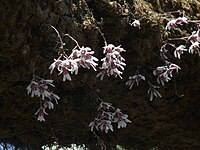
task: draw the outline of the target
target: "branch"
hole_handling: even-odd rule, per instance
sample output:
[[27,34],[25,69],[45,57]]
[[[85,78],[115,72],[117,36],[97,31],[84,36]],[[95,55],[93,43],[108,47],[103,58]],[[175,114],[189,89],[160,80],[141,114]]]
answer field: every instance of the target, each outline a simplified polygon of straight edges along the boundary
[[61,44],[60,49],[63,50],[64,48],[65,43],[63,42],[59,32],[58,31],[55,27],[51,25],[51,26],[54,30],[56,32]]

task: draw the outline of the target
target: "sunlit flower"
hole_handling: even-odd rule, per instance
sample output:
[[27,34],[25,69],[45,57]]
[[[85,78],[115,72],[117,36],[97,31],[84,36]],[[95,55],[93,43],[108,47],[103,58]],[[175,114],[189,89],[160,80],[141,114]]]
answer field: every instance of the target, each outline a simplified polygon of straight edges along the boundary
[[178,26],[176,24],[176,20],[174,19],[172,20],[170,20],[167,24],[165,28],[167,31],[167,29],[170,30],[172,28]]
[[188,41],[190,41],[192,43],[196,42],[200,42],[200,28],[198,31],[194,31],[191,33],[193,34],[188,37]]
[[58,68],[62,62],[62,59],[61,61],[59,57],[58,59],[54,59],[54,62],[49,66],[50,72],[50,74],[52,74],[54,69],[56,68],[57,70]]
[[186,17],[178,17],[177,19],[173,19],[168,22],[165,28],[167,31],[167,29],[170,30],[172,28],[177,26],[178,25],[183,25],[181,24],[186,23],[187,25],[188,22]]
[[196,42],[192,43],[192,44],[189,48],[189,53],[193,54],[195,52],[199,53],[200,48],[199,43],[200,42]]
[[91,66],[96,72],[96,66],[99,64],[95,63],[99,60],[97,58],[93,56],[94,52],[95,51],[90,50],[92,49],[88,47],[80,47],[82,48],[73,50],[70,56],[70,58],[76,60],[78,64],[78,67],[82,66],[83,67],[89,69],[90,69]]
[[115,47],[113,44],[109,44],[103,47],[103,53],[107,55],[102,59],[101,58],[102,63],[101,72],[97,74],[97,77],[100,77],[101,80],[103,80],[104,76],[111,76],[118,77],[118,76],[122,79],[121,75],[123,72],[118,69],[124,70],[124,66],[126,66],[125,62],[124,64],[125,59],[122,57],[120,53],[123,52],[125,52],[125,50],[119,46]]
[[180,56],[186,51],[188,51],[184,45],[181,45],[175,49],[174,54],[175,57],[179,57],[177,58],[180,59]]
[[172,74],[173,70],[177,70],[176,71],[178,74],[178,70],[181,69],[179,66],[173,63],[170,63],[169,67],[168,68],[167,72],[172,78]]
[[139,29],[141,29],[140,22],[139,20],[134,20],[131,24],[131,26],[133,26]]

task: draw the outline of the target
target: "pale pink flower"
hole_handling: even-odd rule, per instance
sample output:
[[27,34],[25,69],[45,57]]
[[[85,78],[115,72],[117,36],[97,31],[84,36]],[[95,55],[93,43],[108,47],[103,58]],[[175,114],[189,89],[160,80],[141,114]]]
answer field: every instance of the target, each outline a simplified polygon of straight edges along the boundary
[[113,131],[113,127],[111,123],[113,123],[111,121],[107,120],[101,120],[101,122],[99,124],[99,128],[101,131],[105,131],[105,133],[108,133],[109,130]]
[[161,95],[156,89],[161,88],[158,86],[156,86],[152,84],[149,82],[147,83],[149,83],[149,87],[148,92],[150,95],[150,101],[152,101],[155,95],[155,97],[161,97],[159,98],[163,97]]
[[73,50],[71,56],[70,54],[70,58],[71,58],[77,61],[78,65],[88,69],[90,69],[91,66],[96,72],[96,66],[99,65],[95,62],[99,60],[97,58],[93,56],[94,52],[95,51],[90,50],[92,49],[88,47],[81,47],[78,51],[78,49]]
[[62,62],[62,59],[61,61],[59,57],[58,59],[54,59],[54,61],[49,67],[50,71],[51,69],[50,74],[52,74],[54,69],[56,68],[58,71],[58,68]]
[[91,129],[91,131],[93,131],[95,126],[96,130],[99,130],[99,126],[101,122],[101,120],[97,118],[95,118],[95,120],[91,122],[90,122],[89,126]]
[[109,110],[110,108],[114,109],[114,108],[111,103],[105,102],[101,102],[98,108],[98,110]]
[[176,20],[176,24],[182,25],[183,23],[187,24],[188,23],[188,19],[185,17],[178,17]]
[[36,115],[38,116],[38,121],[45,121],[44,115],[48,115],[45,110],[45,108],[41,107],[40,107],[35,114]]
[[50,94],[51,94],[49,98],[51,100],[55,100],[56,104],[58,104],[58,100],[61,98],[59,96],[51,92]]
[[102,63],[101,72],[97,74],[97,77],[100,77],[101,80],[103,80],[104,75],[117,77],[119,76],[122,80],[121,74],[124,73],[118,69],[124,70],[124,66],[126,66],[127,65],[123,62],[126,60],[122,57],[120,53],[123,52],[125,52],[125,50],[119,46],[115,47],[113,44],[109,44],[103,47],[103,53],[107,55],[102,59],[101,58]]
[[173,19],[168,22],[165,28],[166,30],[169,29],[170,30],[172,28],[177,26],[178,25],[183,25],[181,24],[186,23],[187,25],[188,22],[186,17],[178,17],[177,19]]
[[44,104],[44,108],[53,109],[54,109],[54,104],[50,101],[45,101]]
[[197,31],[195,31],[191,33],[193,34],[188,37],[188,41],[190,41],[192,43],[196,42],[200,42],[200,29]]
[[167,71],[170,76],[172,77],[172,74],[173,70],[177,70],[176,71],[178,74],[178,70],[181,69],[179,66],[173,63],[170,63],[170,64]]
[[115,121],[118,125],[118,129],[121,128],[126,128],[127,124],[127,123],[131,123],[132,122],[128,119],[128,115],[127,114],[123,114],[120,109],[116,109],[115,113],[114,114],[114,123]]
[[161,46],[160,50],[160,54],[161,58],[166,59],[168,59],[168,56],[167,58],[166,53],[169,51],[166,49],[166,45],[168,44],[165,44]]
[[200,48],[199,43],[200,42],[196,42],[192,43],[192,44],[189,48],[189,53],[193,54],[195,52],[199,53]]
[[176,21],[177,20],[173,19],[171,20],[167,23],[167,24],[165,28],[167,31],[167,29],[170,30],[172,28],[177,26]]
[[113,116],[113,113],[104,111],[101,113],[101,119],[108,120],[112,120]]
[[167,62],[166,60],[166,64],[168,65],[165,66],[161,66],[156,68],[157,69],[153,71],[153,73],[156,77],[157,75],[157,81],[158,83],[163,85],[164,87],[164,82],[169,82],[167,81],[171,80],[172,74],[173,70],[177,70],[176,71],[178,74],[178,70],[181,69],[179,66],[170,62]]
[[136,75],[129,77],[129,81],[126,82],[126,85],[130,87],[128,88],[131,89],[136,82],[137,87],[138,86],[140,81],[143,80],[145,80],[145,77],[143,75],[137,74]]
[[177,59],[177,56],[179,60],[180,58],[180,56],[186,51],[188,51],[188,49],[185,49],[187,48],[183,45],[181,45],[177,47],[174,52],[174,55]]
[[157,67],[156,70],[153,71],[153,73],[156,77],[156,75],[159,76],[164,73],[167,69],[169,67],[165,66],[159,66],[161,67]]

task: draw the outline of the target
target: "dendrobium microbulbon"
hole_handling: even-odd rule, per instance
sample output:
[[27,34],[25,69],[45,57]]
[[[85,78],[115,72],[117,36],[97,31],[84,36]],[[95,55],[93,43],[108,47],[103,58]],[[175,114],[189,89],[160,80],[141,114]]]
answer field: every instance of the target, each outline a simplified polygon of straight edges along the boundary
[[45,110],[45,108],[41,107],[40,107],[35,114],[36,115],[38,116],[37,120],[40,121],[45,121],[44,115],[48,115]]
[[101,102],[97,110],[99,111],[98,117],[93,120],[89,125],[89,126],[93,132],[94,128],[98,131],[105,131],[105,133],[108,133],[109,130],[113,131],[113,127],[112,123],[117,123],[118,125],[118,129],[121,128],[125,128],[127,125],[127,123],[131,123],[132,122],[128,119],[128,115],[127,114],[123,114],[119,108],[115,109],[112,105],[111,103],[103,102]]
[[199,55],[200,45],[199,47],[199,42],[195,41],[197,42],[192,43],[192,44],[189,48],[189,53],[193,54],[194,53],[198,53]]
[[131,76],[129,77],[129,81],[126,82],[126,85],[130,87],[128,88],[131,89],[136,82],[137,87],[138,86],[140,81],[143,80],[145,80],[145,77],[144,76],[140,74],[135,74],[137,75]]
[[129,123],[133,123],[128,119],[128,115],[127,114],[123,114],[120,109],[116,109],[116,111],[114,113],[114,119],[113,117],[114,121],[112,122],[116,122],[118,125],[118,129],[121,128],[126,128],[128,122]]
[[188,41],[190,41],[192,43],[196,42],[200,42],[200,28],[198,31],[194,31],[191,33],[193,34],[188,37]]
[[174,52],[174,56],[177,58],[177,56],[179,60],[180,58],[180,56],[185,52],[189,50],[185,48],[187,47],[183,46],[185,45],[181,45],[177,47]]
[[[107,55],[102,59],[101,58],[102,63],[102,67],[99,69],[103,70],[98,74],[97,75],[98,78],[99,76],[102,81],[105,75],[109,76],[113,76],[115,77],[119,76],[122,80],[121,74],[124,72],[121,72],[124,70],[124,66],[126,66],[125,62],[124,64],[125,59],[122,57],[120,53],[123,52],[125,52],[125,50],[119,46],[115,47],[113,44],[109,44],[103,47],[103,53]],[[120,68],[122,71],[119,70]]]
[[163,97],[161,95],[156,89],[161,88],[158,86],[156,86],[152,84],[149,82],[148,81],[149,87],[148,92],[150,95],[150,101],[152,101],[155,95],[155,97],[161,97],[159,98]]
[[59,73],[59,75],[63,74],[63,81],[69,80],[70,81],[72,80],[70,74],[76,73],[74,74],[77,75],[78,73],[78,69],[81,67],[85,68],[90,69],[91,66],[96,72],[96,66],[99,65],[95,62],[99,60],[97,58],[93,56],[94,52],[94,51],[90,50],[92,49],[88,47],[79,47],[81,48],[77,48],[73,49],[73,50],[69,57],[65,54],[66,53],[60,55],[58,59],[54,59],[54,61],[49,67],[51,75],[52,74],[54,69],[58,69],[57,70]]
[[31,97],[37,96],[42,98],[44,100],[45,98],[49,98],[51,96],[51,92],[49,91],[48,86],[49,85],[53,87],[55,86],[52,84],[53,80],[46,80],[36,77],[34,77],[31,82],[27,87],[26,89],[27,89],[28,94],[31,94]]
[[169,77],[173,77],[172,73],[175,69],[178,74],[178,70],[181,69],[179,66],[173,63],[169,62],[166,61],[166,66],[162,66],[155,68],[157,69],[153,71],[153,73],[156,77],[157,75],[157,81],[158,83],[163,85],[164,87],[164,82],[167,82],[172,79]]
[[47,114],[45,110],[46,109],[54,109],[54,105],[52,101],[53,100],[55,100],[56,103],[59,103],[56,101],[60,99],[60,97],[49,90],[49,86],[54,87],[56,87],[53,84],[53,80],[47,80],[40,78],[36,76],[34,76],[30,84],[26,87],[28,94],[31,94],[31,98],[32,97],[36,96],[41,98],[40,101],[40,107],[36,113],[34,114],[38,116],[38,120],[41,121],[45,121],[44,116],[44,115],[48,115]]
[[166,30],[170,30],[172,28],[177,26],[178,25],[183,25],[181,24],[186,23],[187,25],[188,21],[186,17],[178,17],[177,19],[173,19],[168,22],[165,28]]

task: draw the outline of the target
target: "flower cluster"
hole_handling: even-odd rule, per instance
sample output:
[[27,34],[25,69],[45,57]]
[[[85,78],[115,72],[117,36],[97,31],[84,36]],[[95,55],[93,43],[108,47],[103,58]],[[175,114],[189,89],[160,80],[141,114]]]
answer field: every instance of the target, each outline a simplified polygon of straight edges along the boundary
[[154,75],[157,76],[157,81],[158,83],[163,85],[164,87],[164,82],[167,82],[172,79],[169,77],[173,77],[172,73],[175,69],[178,74],[178,70],[181,69],[179,66],[173,63],[169,62],[166,61],[166,65],[164,66],[160,66],[156,68],[153,72]]
[[178,25],[183,25],[181,24],[186,23],[187,25],[188,21],[186,17],[178,17],[177,19],[173,19],[168,22],[165,28],[167,31],[167,29],[170,30],[172,28],[177,26]]
[[90,50],[92,49],[88,47],[79,47],[78,49],[74,49],[69,57],[64,53],[63,55],[62,53],[58,59],[54,59],[54,61],[49,67],[51,75],[54,69],[56,69],[58,70],[60,76],[61,73],[63,76],[63,81],[66,81],[66,79],[70,81],[71,81],[71,77],[69,73],[73,74],[74,72],[77,76],[78,72],[78,69],[81,67],[85,68],[90,69],[91,66],[96,72],[96,66],[99,65],[95,62],[99,60],[97,58],[93,56],[94,52],[94,51]]
[[145,77],[144,76],[140,74],[135,74],[137,75],[131,76],[129,77],[129,81],[126,82],[126,85],[130,87],[128,88],[131,89],[136,82],[137,87],[138,86],[140,81],[143,80],[145,80]]
[[112,105],[111,103],[103,102],[101,102],[98,108],[99,114],[97,118],[89,124],[89,126],[91,129],[91,131],[93,131],[95,127],[96,130],[105,131],[105,133],[108,133],[109,130],[113,131],[113,127],[112,123],[117,123],[118,129],[121,128],[126,128],[127,124],[132,122],[128,119],[128,115],[127,114],[123,114],[119,108],[115,109]]
[[27,89],[28,94],[32,95],[30,96],[32,97],[36,96],[41,98],[41,105],[37,112],[36,111],[35,115],[38,115],[38,120],[41,121],[45,121],[44,117],[45,113],[47,116],[47,113],[45,111],[46,108],[51,109],[55,108],[54,107],[54,104],[52,103],[53,99],[57,104],[60,97],[49,90],[49,86],[54,87],[56,87],[52,84],[53,82],[53,80],[47,80],[40,78],[36,76],[34,76],[30,83],[27,87],[26,89]]
[[126,66],[125,62],[124,64],[125,59],[122,57],[120,53],[123,52],[125,52],[125,50],[119,46],[115,47],[113,44],[109,44],[105,46],[104,45],[103,50],[104,48],[103,53],[107,55],[102,59],[100,60],[104,63],[102,63],[101,72],[96,76],[99,77],[100,75],[100,78],[102,81],[105,75],[109,76],[113,76],[115,77],[119,76],[122,80],[121,73],[122,75],[122,71],[119,70],[119,68],[122,70],[124,70],[124,66]]

